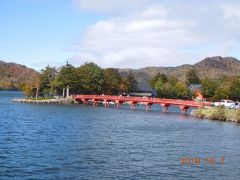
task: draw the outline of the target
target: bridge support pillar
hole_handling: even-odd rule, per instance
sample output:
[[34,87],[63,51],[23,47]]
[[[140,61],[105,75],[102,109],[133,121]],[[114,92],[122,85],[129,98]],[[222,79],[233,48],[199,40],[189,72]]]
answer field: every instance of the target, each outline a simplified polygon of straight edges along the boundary
[[149,110],[151,111],[152,107],[152,104],[148,103],[146,103],[145,108],[146,111],[150,111]]
[[120,105],[120,103],[116,103],[116,107],[118,108],[122,107]]
[[104,99],[104,104],[105,108],[109,107],[109,101],[105,100]]
[[129,103],[130,105],[131,110],[132,109],[136,109],[136,102],[131,102]]
[[86,105],[88,102],[88,100],[86,99],[82,99],[82,103]]
[[182,113],[183,114],[187,114],[187,110],[190,108],[188,106],[180,105],[179,107]]
[[163,111],[164,112],[168,112],[168,109],[169,105],[167,104],[161,104]]
[[98,105],[96,100],[94,98],[93,100],[93,106],[97,106]]
[[121,105],[123,103],[118,100],[116,100],[115,103],[117,108],[121,108]]

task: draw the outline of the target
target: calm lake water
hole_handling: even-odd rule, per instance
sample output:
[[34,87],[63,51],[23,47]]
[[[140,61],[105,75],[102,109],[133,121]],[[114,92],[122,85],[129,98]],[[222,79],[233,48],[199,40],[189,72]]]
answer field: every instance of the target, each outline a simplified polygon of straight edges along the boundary
[[[240,173],[240,128],[238,124],[199,119],[175,113],[162,113],[157,105],[150,113],[141,109],[131,110],[126,107],[122,109],[86,106],[82,105],[43,105],[10,103],[11,98],[23,96],[20,92],[14,92],[0,91],[0,179],[115,179],[167,179],[171,180],[178,179],[239,179]],[[182,165],[180,160],[184,158],[200,158],[200,164]],[[215,158],[215,163],[209,163],[207,158]]]

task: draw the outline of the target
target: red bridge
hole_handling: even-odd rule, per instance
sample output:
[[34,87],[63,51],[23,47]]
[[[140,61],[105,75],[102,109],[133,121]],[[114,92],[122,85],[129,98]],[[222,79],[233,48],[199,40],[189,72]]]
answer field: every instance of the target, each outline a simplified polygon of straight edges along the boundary
[[77,95],[73,97],[76,101],[81,102],[84,104],[88,104],[90,102],[95,106],[99,105],[98,104],[98,103],[102,103],[106,106],[104,107],[109,107],[110,102],[113,102],[116,106],[116,107],[120,108],[123,103],[127,103],[130,105],[131,109],[135,109],[137,104],[142,104],[146,106],[146,110],[149,110],[153,104],[158,104],[162,106],[163,112],[168,112],[168,107],[172,105],[177,106],[179,107],[182,113],[186,114],[188,109],[191,108],[199,108],[205,106],[209,106],[212,104],[209,102],[199,102],[187,100],[167,99],[158,98],[138,97],[117,96],[101,95]]

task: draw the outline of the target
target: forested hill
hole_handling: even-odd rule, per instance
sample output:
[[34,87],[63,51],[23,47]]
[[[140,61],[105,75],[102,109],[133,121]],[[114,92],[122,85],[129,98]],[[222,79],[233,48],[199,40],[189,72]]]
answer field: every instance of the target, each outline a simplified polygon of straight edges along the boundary
[[132,71],[137,80],[144,86],[148,84],[149,80],[154,77],[158,72],[163,73],[169,75],[175,76],[181,80],[185,80],[185,76],[188,71],[193,68],[195,69],[198,74],[199,77],[202,78],[207,77],[211,79],[216,79],[221,77],[225,75],[228,76],[236,75],[240,75],[240,61],[237,59],[233,57],[225,57],[217,56],[215,57],[208,57],[193,65],[184,65],[173,67],[149,67],[138,69],[119,69],[120,74],[124,76],[125,75],[130,71]]
[[36,76],[37,76],[38,72],[34,70],[23,65],[21,65],[13,63],[7,63],[3,61],[0,60],[0,89],[4,89],[13,90],[19,89],[23,83],[33,81]]
[[[122,76],[127,76],[131,70],[139,83],[140,89],[147,90],[149,89],[149,82],[158,72],[163,73],[167,75],[174,76],[181,80],[185,80],[185,76],[189,70],[194,68],[200,78],[207,77],[211,79],[216,79],[221,77],[224,75],[229,76],[236,75],[240,75],[240,61],[233,57],[223,57],[217,56],[215,57],[209,57],[204,59],[193,65],[184,65],[173,67],[149,67],[138,69],[119,69],[119,71]],[[34,70],[23,65],[12,63],[7,63],[0,60],[0,89],[16,89],[20,88],[23,83],[33,81],[36,76],[38,72]]]

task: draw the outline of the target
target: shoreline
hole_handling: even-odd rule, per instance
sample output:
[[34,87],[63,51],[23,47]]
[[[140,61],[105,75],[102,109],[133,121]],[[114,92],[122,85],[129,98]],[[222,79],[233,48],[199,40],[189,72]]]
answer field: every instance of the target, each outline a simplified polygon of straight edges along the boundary
[[32,99],[21,98],[19,99],[12,99],[11,102],[20,103],[25,103],[40,104],[72,104],[76,103],[72,97],[67,97],[69,98],[64,98],[48,99],[41,99],[43,100],[39,99],[40,100]]
[[240,109],[229,109],[222,107],[203,107],[203,108],[191,110],[193,111],[189,114],[191,115],[202,119],[209,119],[218,121],[233,122],[240,123]]

